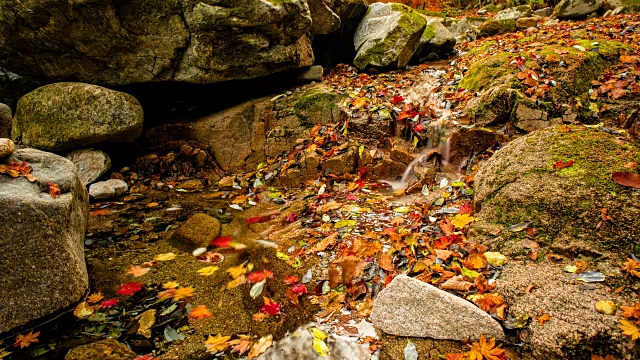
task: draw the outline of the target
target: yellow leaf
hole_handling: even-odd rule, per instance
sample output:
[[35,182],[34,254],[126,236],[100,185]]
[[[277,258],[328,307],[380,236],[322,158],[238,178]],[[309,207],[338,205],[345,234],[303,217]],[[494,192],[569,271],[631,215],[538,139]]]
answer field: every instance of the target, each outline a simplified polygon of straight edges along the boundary
[[312,334],[314,338],[321,340],[325,340],[327,337],[327,335],[321,330],[319,328],[313,327],[314,328],[310,328],[309,330]]
[[271,347],[273,341],[272,336],[273,335],[269,335],[265,337],[263,337],[256,342],[251,349],[248,355],[248,359],[253,359],[259,356],[265,352]]
[[353,107],[357,109],[364,107],[367,103],[368,99],[360,97],[353,100]]
[[165,289],[173,289],[178,288],[180,284],[179,283],[174,281],[170,281],[170,282],[165,283],[161,286]]
[[334,226],[334,228],[339,229],[339,228],[348,227],[352,227],[356,225],[356,221],[354,220],[341,220],[337,222],[336,222]]
[[637,340],[640,336],[640,332],[638,328],[631,322],[627,320],[620,320],[620,324],[618,327],[622,330],[624,335],[626,335],[630,336],[633,341]]
[[2,359],[10,355],[11,353],[7,351],[5,350],[7,349],[0,349],[0,359]]
[[209,266],[199,269],[197,272],[202,276],[210,276],[214,274],[219,268],[216,266]]
[[608,315],[613,315],[616,311],[616,306],[614,302],[609,300],[601,300],[596,302],[595,306],[597,310],[601,313]]
[[315,352],[319,355],[323,357],[325,357],[329,355],[329,348],[326,343],[322,340],[314,337],[313,342],[313,347]]
[[476,219],[468,214],[459,214],[455,216],[451,222],[456,228],[461,229],[465,227],[468,224],[476,220]]
[[490,264],[495,267],[501,266],[505,264],[507,261],[507,257],[502,254],[498,252],[486,252],[482,255],[484,255],[489,264]]
[[176,258],[176,254],[172,252],[168,252],[170,253],[160,254],[154,257],[154,260],[159,261],[170,261],[175,259]]
[[243,275],[242,275],[228,283],[227,286],[228,289],[231,289],[246,283],[247,280],[245,276]]
[[93,307],[86,302],[82,302],[75,308],[74,313],[74,315],[79,318],[86,318],[93,314],[95,311]]
[[236,279],[242,275],[246,274],[247,270],[247,269],[243,263],[235,267],[229,268],[227,271],[233,279]]
[[208,352],[214,353],[216,352],[225,350],[229,346],[228,341],[232,336],[222,336],[219,334],[214,337],[214,336],[209,335],[208,339],[204,342]]
[[93,294],[88,297],[87,302],[90,304],[94,304],[100,302],[104,297],[102,293],[100,292],[98,292]]
[[173,295],[173,299],[177,301],[181,300],[185,300],[190,298],[194,296],[195,295],[195,291],[193,287],[184,287],[182,288],[176,289]]
[[139,326],[137,332],[137,334],[141,335],[147,338],[151,338],[151,329],[155,323],[155,319],[156,309],[151,309],[144,312],[140,315]]

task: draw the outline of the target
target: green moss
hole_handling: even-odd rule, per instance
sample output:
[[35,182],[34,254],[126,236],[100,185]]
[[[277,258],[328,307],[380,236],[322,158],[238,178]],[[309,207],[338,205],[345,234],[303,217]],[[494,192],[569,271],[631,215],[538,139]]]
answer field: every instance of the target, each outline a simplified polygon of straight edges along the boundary
[[313,88],[296,100],[293,106],[294,114],[301,120],[303,124],[312,125],[319,122],[317,119],[331,117],[330,112],[335,108],[340,96],[336,94]]
[[428,42],[436,36],[435,29],[435,25],[431,24],[428,24],[425,29],[421,37],[422,41],[424,41]]
[[493,19],[485,22],[478,28],[479,36],[491,36],[496,35],[503,34],[516,31],[516,26],[515,21],[510,19],[498,20]]
[[501,79],[507,75],[513,73],[514,69],[508,66],[509,63],[517,54],[503,52],[484,59],[479,60],[472,65],[459,85],[462,88],[473,91],[479,92],[496,85],[496,80]]

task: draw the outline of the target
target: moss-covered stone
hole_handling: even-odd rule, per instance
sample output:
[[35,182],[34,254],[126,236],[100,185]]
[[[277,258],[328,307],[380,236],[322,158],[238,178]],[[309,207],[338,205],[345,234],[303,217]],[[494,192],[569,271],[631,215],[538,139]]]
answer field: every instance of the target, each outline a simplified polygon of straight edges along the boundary
[[[537,229],[536,239],[542,247],[553,251],[573,255],[579,254],[612,259],[640,250],[637,239],[640,234],[640,193],[630,188],[621,186],[612,180],[612,173],[619,171],[630,171],[627,164],[631,162],[640,162],[640,149],[636,143],[620,141],[617,137],[597,129],[574,126],[569,128],[554,127],[532,133],[510,143],[482,166],[475,178],[476,204],[481,220],[475,229],[482,229],[492,225],[505,228],[512,225],[528,221]],[[513,255],[523,255],[526,251],[520,243],[521,233],[505,231],[501,237],[492,241],[497,250]],[[598,227],[603,209],[615,220]],[[554,164],[559,161],[565,163],[573,161],[572,165],[560,170],[554,169]]]
[[491,36],[508,33],[516,31],[516,25],[515,20],[511,19],[496,20],[492,19],[485,22],[478,28],[478,36]]
[[80,83],[57,83],[40,87],[19,99],[15,116],[13,120],[12,137],[28,146],[49,151],[61,151],[93,146],[109,142],[131,143],[141,135],[143,124],[143,111],[138,101],[131,95],[97,86]]
[[293,109],[296,116],[298,116],[303,124],[310,125],[329,123],[333,120],[332,113],[336,108],[341,96],[334,93],[330,92],[324,87],[315,87],[310,89],[300,96],[293,104]]
[[363,70],[370,66],[394,68],[406,66],[416,51],[427,23],[423,15],[407,6],[400,4],[389,4],[375,3],[370,6],[367,14],[360,24],[354,40],[357,52],[354,63],[357,68]]

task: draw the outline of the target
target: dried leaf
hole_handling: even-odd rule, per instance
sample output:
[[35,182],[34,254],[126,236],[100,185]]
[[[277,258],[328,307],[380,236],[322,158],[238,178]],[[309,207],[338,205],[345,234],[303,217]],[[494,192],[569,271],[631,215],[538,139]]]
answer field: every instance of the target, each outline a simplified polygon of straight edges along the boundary
[[615,172],[612,176],[613,180],[617,183],[623,186],[636,188],[640,188],[640,175],[628,172]]

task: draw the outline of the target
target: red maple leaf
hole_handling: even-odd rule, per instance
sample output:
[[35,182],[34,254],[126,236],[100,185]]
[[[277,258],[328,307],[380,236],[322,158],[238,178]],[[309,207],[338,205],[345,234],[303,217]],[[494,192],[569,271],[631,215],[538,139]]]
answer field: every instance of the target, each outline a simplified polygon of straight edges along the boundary
[[395,95],[390,101],[390,103],[395,105],[396,104],[400,103],[404,101],[404,98],[402,96],[398,95]]
[[288,216],[287,214],[286,221],[291,223],[295,221],[297,219],[297,215],[294,213],[290,213]]
[[307,289],[304,285],[300,284],[296,284],[292,286],[290,288],[293,293],[300,295],[307,293]]
[[211,246],[215,247],[224,248],[230,247],[231,243],[233,239],[231,236],[219,236],[212,240],[211,242]]
[[121,285],[121,287],[115,292],[119,295],[124,296],[132,295],[137,292],[141,290],[143,286],[143,284],[136,282],[130,282],[126,283]]
[[414,131],[414,132],[418,133],[422,133],[420,132],[424,131],[425,127],[422,123],[420,123],[413,127]]
[[470,202],[465,202],[465,204],[459,207],[460,209],[460,214],[470,214],[473,212],[473,208]]
[[566,162],[560,161],[556,162],[553,166],[554,169],[559,171],[565,168],[571,167],[575,162],[574,160],[570,160],[565,163]]
[[271,316],[279,315],[280,311],[281,305],[275,302],[270,299],[265,297],[264,300],[264,304],[260,307],[260,312]]
[[246,220],[246,224],[249,224],[262,223],[270,220],[272,218],[269,216],[259,216],[257,217],[253,217]]
[[283,282],[288,285],[292,285],[296,284],[299,280],[296,276],[286,275],[285,276]]
[[118,303],[118,300],[116,299],[106,299],[108,300],[104,300],[100,305],[100,307],[104,309],[113,307],[114,306]]

